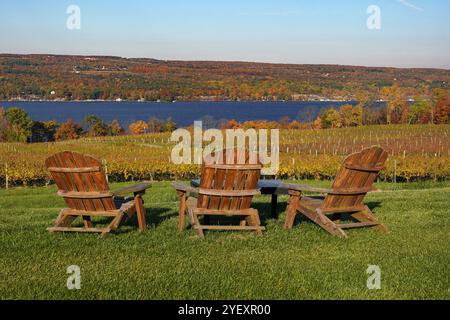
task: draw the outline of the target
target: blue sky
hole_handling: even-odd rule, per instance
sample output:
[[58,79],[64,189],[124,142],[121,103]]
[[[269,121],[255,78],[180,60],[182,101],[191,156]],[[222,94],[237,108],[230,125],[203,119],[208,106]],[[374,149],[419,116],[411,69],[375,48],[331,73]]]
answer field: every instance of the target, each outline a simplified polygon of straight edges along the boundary
[[[1,0],[0,5],[0,53],[40,53],[98,55],[114,55],[128,57],[144,57],[162,59],[203,60],[229,60],[316,64],[316,63],[382,66],[450,68],[450,0],[280,0],[276,1],[254,0],[230,0],[226,1],[204,0],[183,1],[179,0],[152,1],[136,0],[119,1],[107,0]],[[69,15],[65,11],[72,4],[78,5],[81,10],[81,30],[70,30],[65,26]],[[365,24],[369,16],[366,11],[369,5],[378,5],[381,10],[381,30],[369,30]]]

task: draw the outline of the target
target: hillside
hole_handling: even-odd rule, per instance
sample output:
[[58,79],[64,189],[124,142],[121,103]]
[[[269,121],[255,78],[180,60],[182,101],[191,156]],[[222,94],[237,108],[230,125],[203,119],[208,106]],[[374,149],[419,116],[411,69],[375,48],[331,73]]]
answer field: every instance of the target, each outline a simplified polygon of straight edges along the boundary
[[0,100],[26,99],[77,100],[98,99],[111,100],[119,98],[133,100],[145,99],[149,101],[164,100],[184,100],[188,101],[205,100],[278,100],[357,99],[360,94],[368,95],[374,100],[381,98],[379,92],[382,87],[398,84],[410,96],[422,95],[429,96],[434,88],[447,88],[450,81],[450,70],[430,69],[407,69],[327,65],[304,65],[239,62],[187,61],[166,61],[151,59],[127,59],[118,57],[39,55],[24,55],[0,54]]

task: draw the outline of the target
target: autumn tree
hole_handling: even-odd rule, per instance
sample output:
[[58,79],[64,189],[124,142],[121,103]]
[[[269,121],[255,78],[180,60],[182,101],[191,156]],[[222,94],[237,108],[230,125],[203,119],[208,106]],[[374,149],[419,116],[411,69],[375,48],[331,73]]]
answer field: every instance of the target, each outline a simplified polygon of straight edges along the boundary
[[32,133],[31,129],[33,123],[31,119],[28,115],[22,108],[8,108],[5,114],[5,118],[9,125],[8,130],[5,132],[6,136],[6,141],[17,142],[27,142],[30,137]]
[[56,131],[54,137],[56,141],[70,140],[77,139],[81,136],[83,130],[81,126],[70,119],[59,126]]
[[393,115],[396,120],[401,118],[401,111],[404,105],[406,99],[403,90],[396,84],[390,87],[384,87],[381,91],[381,95],[384,100],[386,100],[387,109],[386,114],[386,120],[387,124],[396,123],[392,121],[393,119]]
[[414,104],[410,107],[409,114],[409,123],[412,124],[416,123],[425,124],[432,122],[432,106],[431,102],[426,100],[420,99],[416,99]]
[[4,108],[0,107],[0,142],[2,142],[6,141],[7,137],[7,133],[9,129],[9,124],[6,118],[6,110],[5,112]]
[[158,118],[154,117],[153,117],[149,119],[148,124],[148,129],[150,133],[159,133],[163,131],[164,123],[164,121]]
[[139,120],[129,125],[129,130],[131,134],[136,135],[143,134],[148,132],[148,125],[145,121]]
[[317,117],[315,121],[314,120],[312,127],[313,125],[313,129],[321,129],[322,127],[322,119],[319,115],[319,117]]
[[55,121],[47,121],[43,122],[39,121],[34,121],[31,130],[32,131],[31,142],[45,142],[54,141],[54,136],[58,127],[58,123]]
[[172,119],[173,118],[169,117],[163,127],[163,131],[166,132],[172,132],[177,129],[177,125],[176,124]]
[[108,134],[112,136],[118,136],[124,134],[125,130],[123,128],[120,124],[118,120],[113,120],[108,126]]
[[355,107],[355,112],[359,115],[357,116],[358,120],[358,126],[362,126],[363,124],[363,115],[366,108],[370,101],[373,101],[373,97],[370,96],[368,92],[361,90],[356,92],[356,99],[358,102],[356,106]]
[[434,93],[435,106],[434,107],[434,119],[433,119],[435,124],[442,124],[449,123],[450,121],[450,90],[436,90]]
[[341,123],[343,127],[348,127],[353,125],[354,124],[353,117],[353,106],[349,104],[348,104],[341,106],[339,111],[341,119]]
[[85,118],[85,122],[88,126],[88,136],[93,137],[105,136],[108,135],[108,127],[101,118],[96,115],[90,115],[86,117]]
[[321,124],[322,128],[338,128],[342,127],[341,117],[340,112],[333,108],[329,108],[320,116],[321,120]]

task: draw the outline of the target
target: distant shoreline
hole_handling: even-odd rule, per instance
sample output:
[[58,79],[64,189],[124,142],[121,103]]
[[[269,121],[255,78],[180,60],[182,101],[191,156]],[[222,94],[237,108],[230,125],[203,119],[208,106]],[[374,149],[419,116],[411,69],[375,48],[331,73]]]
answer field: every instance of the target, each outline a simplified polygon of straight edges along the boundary
[[[312,100],[269,100],[271,101],[263,100],[241,100],[237,101],[233,100],[187,100],[165,101],[150,101],[128,100],[123,100],[119,101],[115,100],[50,100],[42,99],[38,100],[30,99],[22,99],[18,100],[14,99],[15,100],[0,100],[0,103],[9,102],[7,103],[24,102],[39,102],[62,103],[98,103],[102,102],[113,103],[159,103],[163,104],[176,103],[182,102],[183,103],[228,103],[226,102],[232,103],[236,102],[241,103],[282,103],[284,102],[289,103],[320,102],[336,102],[340,103],[345,102],[356,102],[356,100],[344,100],[334,99]],[[375,102],[386,102],[383,100],[378,100]]]

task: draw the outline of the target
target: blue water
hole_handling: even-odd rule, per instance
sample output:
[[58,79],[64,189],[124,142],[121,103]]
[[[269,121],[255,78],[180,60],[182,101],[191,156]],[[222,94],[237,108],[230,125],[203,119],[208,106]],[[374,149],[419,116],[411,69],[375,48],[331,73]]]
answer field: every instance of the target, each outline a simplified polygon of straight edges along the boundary
[[61,122],[70,119],[81,124],[86,116],[94,114],[108,122],[117,119],[124,127],[137,120],[146,121],[153,117],[165,120],[170,116],[180,126],[187,126],[198,120],[203,120],[205,125],[214,126],[221,120],[227,120],[234,119],[240,122],[250,120],[278,120],[286,116],[293,120],[307,121],[312,120],[324,109],[330,106],[339,106],[349,102],[183,102],[167,103],[145,102],[0,102],[0,106],[5,107],[17,106],[26,110],[32,119],[38,121],[55,120]]

